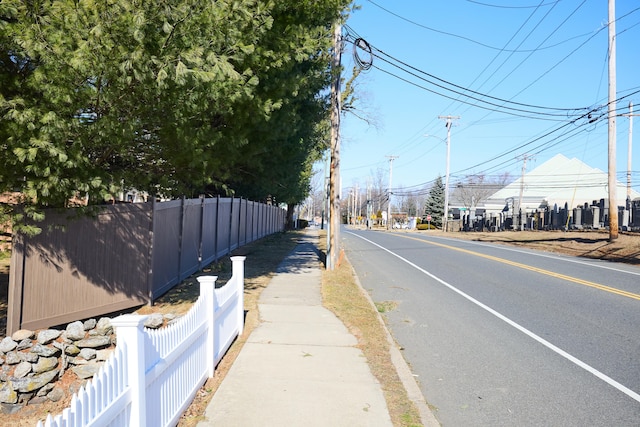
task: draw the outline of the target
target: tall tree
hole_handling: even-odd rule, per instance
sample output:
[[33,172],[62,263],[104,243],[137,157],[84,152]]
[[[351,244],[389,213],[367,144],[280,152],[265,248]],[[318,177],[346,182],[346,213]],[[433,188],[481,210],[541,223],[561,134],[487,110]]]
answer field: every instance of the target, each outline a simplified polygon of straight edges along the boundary
[[280,200],[302,200],[306,195],[311,163],[324,144],[322,120],[326,120],[326,102],[320,94],[327,85],[329,27],[350,2],[342,0],[302,1],[292,4],[267,0],[242,0],[146,2],[140,0],[94,1],[56,0],[38,2],[7,0],[0,3],[0,115],[0,148],[13,155],[0,159],[0,192],[20,189],[35,218],[42,207],[68,205],[72,196],[79,195],[96,204],[125,187],[170,196],[193,195],[206,191],[228,193],[253,187],[262,199],[271,194]]
[[444,193],[445,189],[442,181],[442,177],[438,176],[429,191],[425,204],[424,211],[424,215],[431,215],[431,223],[437,227],[441,227],[444,215]]

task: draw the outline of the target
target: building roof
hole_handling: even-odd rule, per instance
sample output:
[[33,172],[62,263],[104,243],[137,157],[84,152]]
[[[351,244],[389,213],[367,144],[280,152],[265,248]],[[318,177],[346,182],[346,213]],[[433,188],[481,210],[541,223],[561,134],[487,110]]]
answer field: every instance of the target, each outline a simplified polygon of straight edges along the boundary
[[[487,209],[493,211],[501,211],[507,203],[519,203],[521,187],[523,191],[523,209],[532,210],[544,205],[564,207],[565,203],[572,208],[603,199],[608,199],[608,174],[596,168],[592,168],[583,162],[575,158],[569,159],[561,154],[559,154],[524,175],[524,179],[519,178],[495,193],[486,200],[484,204]],[[625,205],[627,194],[626,186],[618,181],[616,193],[617,204],[621,207]],[[640,198],[640,193],[631,189],[631,199]]]

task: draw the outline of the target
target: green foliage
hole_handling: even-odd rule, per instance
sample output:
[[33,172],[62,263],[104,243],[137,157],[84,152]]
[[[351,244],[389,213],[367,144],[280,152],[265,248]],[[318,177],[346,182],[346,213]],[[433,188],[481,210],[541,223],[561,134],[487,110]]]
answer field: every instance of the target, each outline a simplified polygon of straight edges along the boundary
[[437,229],[437,227],[432,223],[430,224],[426,222],[425,223],[417,224],[416,228],[418,229],[416,230],[424,230]]
[[0,147],[7,155],[0,157],[0,193],[18,190],[33,209],[20,214],[7,207],[3,212],[18,221],[36,217],[42,208],[68,206],[74,195],[98,204],[127,187],[167,196],[231,193],[262,200],[271,195],[278,201],[298,202],[308,193],[312,162],[319,157],[326,144],[328,102],[323,95],[330,81],[331,26],[350,3],[344,0],[304,0],[293,3],[268,0],[241,0],[150,2],[132,0],[23,2],[19,0],[2,0],[0,12]]
[[431,214],[431,224],[437,227],[441,227],[444,213],[444,194],[445,190],[444,185],[440,176],[438,176],[435,181],[430,190],[427,198],[425,202],[424,213],[424,217]]

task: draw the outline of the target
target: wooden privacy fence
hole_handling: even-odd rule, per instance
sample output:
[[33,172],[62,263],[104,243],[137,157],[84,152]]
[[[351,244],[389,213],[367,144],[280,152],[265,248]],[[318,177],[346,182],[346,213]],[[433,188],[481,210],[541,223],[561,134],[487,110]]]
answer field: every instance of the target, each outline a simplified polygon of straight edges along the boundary
[[233,275],[230,281],[219,289],[215,288],[216,276],[202,276],[198,278],[200,285],[200,296],[189,312],[167,328],[156,330],[148,330],[142,326],[146,316],[130,315],[118,316],[111,321],[117,333],[117,347],[100,371],[73,396],[71,405],[54,418],[50,414],[44,423],[39,422],[37,427],[77,427],[90,425],[111,426],[174,426],[193,400],[197,391],[207,379],[213,377],[214,369],[235,338],[243,332],[244,322],[244,257],[232,257]]
[[31,237],[16,233],[13,238],[7,322],[7,335],[19,329],[40,329],[115,312],[153,302],[187,277],[241,246],[276,232],[284,231],[286,211],[276,206],[235,198],[221,198],[217,197],[103,206],[94,217],[70,217],[74,210],[46,212],[46,220],[38,224],[44,230],[41,234]]

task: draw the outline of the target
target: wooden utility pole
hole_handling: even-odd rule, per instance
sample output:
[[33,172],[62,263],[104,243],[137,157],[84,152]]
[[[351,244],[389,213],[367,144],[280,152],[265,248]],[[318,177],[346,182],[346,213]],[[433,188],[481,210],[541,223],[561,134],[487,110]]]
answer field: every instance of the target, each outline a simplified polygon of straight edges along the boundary
[[616,174],[616,69],[616,43],[615,38],[616,34],[615,19],[615,0],[608,0],[608,37],[609,41],[608,70],[609,76],[608,107],[608,179],[609,213],[609,240],[612,241],[618,238],[618,213],[616,191],[617,187]]
[[329,183],[330,189],[329,200],[330,198],[330,207],[329,234],[326,263],[326,270],[332,270],[336,267],[339,254],[340,204],[340,198],[338,187],[340,184],[340,161],[339,157],[340,149],[340,91],[341,69],[341,25],[338,20],[334,26],[333,45],[333,57],[332,64],[333,80],[331,88],[331,152],[330,175]]

